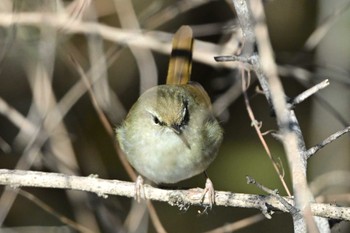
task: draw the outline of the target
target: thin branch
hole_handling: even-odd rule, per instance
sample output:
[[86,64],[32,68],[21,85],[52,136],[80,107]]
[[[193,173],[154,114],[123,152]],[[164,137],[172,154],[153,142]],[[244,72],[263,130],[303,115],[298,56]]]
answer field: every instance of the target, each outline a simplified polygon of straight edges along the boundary
[[143,12],[143,15],[140,16],[141,20],[140,20],[143,25],[144,28],[157,28],[184,13],[187,12],[192,9],[195,8],[199,7],[210,2],[212,0],[198,0],[194,1],[180,0],[181,1],[176,1],[169,6],[162,9],[157,8],[151,10],[151,11],[147,12]]
[[325,19],[318,26],[309,37],[305,43],[304,45],[304,49],[309,50],[311,50],[317,47],[322,40],[332,28],[332,27],[338,20],[340,18],[349,10],[350,6],[350,2],[346,1],[339,6]]
[[14,108],[7,103],[4,99],[0,97],[0,113],[4,116],[16,126],[20,129],[25,133],[25,135],[31,136],[37,131],[37,127]]
[[[242,71],[242,87],[243,95],[245,102],[245,103],[249,118],[251,119],[252,125],[254,128],[270,160],[282,184],[284,188],[288,195],[289,196],[291,196],[291,193],[284,179],[283,172],[280,170],[278,165],[272,156],[272,154],[260,130],[262,128],[258,125],[253,122],[257,122],[252,109],[250,105],[249,99],[247,93],[247,89],[249,84],[246,84],[245,75],[244,76],[245,73],[243,69]],[[248,81],[250,78],[250,72],[248,72]]]
[[[251,9],[240,10],[236,10],[239,20],[241,26],[246,28],[242,28],[243,31],[254,31],[259,52],[259,56],[257,56],[254,64],[255,72],[258,78],[268,102],[272,105],[275,112],[280,133],[283,139],[283,145],[287,156],[291,171],[293,183],[294,194],[296,197],[296,208],[300,209],[303,216],[302,220],[293,216],[294,228],[295,232],[306,232],[308,228],[311,232],[318,232],[318,228],[324,232],[329,232],[328,222],[323,219],[317,219],[318,227],[315,223],[311,213],[310,204],[313,198],[307,184],[306,175],[306,161],[302,154],[305,149],[305,143],[296,117],[294,111],[288,109],[283,88],[281,82],[278,77],[277,68],[274,59],[273,52],[268,34],[268,30],[265,21],[264,9],[261,1],[252,1],[250,4]],[[248,7],[247,3],[244,1],[233,1],[235,8],[240,7]],[[251,22],[243,22],[248,19]],[[254,26],[252,22],[257,23]],[[248,16],[243,14],[250,14]]]
[[[13,188],[26,187],[34,187],[49,188],[66,189],[96,193],[99,197],[106,198],[110,195],[115,195],[133,198],[135,193],[135,187],[133,182],[128,182],[116,180],[109,180],[97,178],[95,174],[88,177],[73,176],[57,173],[52,173],[31,171],[0,169],[0,185],[7,185]],[[277,199],[271,195],[266,196],[260,195],[234,193],[222,191],[215,191],[215,204],[218,206],[261,209],[262,203],[272,209],[287,213],[288,209]],[[153,187],[149,185],[144,186],[146,198],[155,201],[166,202],[172,206],[177,206],[182,209],[191,205],[201,206],[209,204],[207,199],[203,201],[202,197],[203,189],[199,188],[195,188],[186,190],[165,190]],[[329,204],[310,203],[311,211],[315,216],[350,221],[350,207],[339,207]],[[283,197],[292,205],[294,205],[293,199],[287,197]]]
[[248,8],[248,2],[246,1],[240,1],[232,0],[233,5],[237,15],[242,32],[244,36],[244,42],[243,40],[244,46],[242,47],[242,51],[241,55],[246,56],[251,56],[253,53],[256,41],[256,35],[254,29],[254,19],[253,21],[251,10],[249,6]]
[[329,80],[327,79],[319,83],[303,92],[294,98],[291,104],[292,106],[292,107],[302,102],[312,95],[328,86],[329,84]]
[[80,224],[77,223],[70,219],[59,213],[51,207],[38,198],[32,194],[23,190],[19,190],[19,194],[24,197],[31,201],[38,206],[58,219],[63,223],[78,231],[88,233],[93,233],[93,231]]
[[288,110],[287,104],[285,100],[285,94],[280,80],[277,73],[277,68],[274,59],[273,51],[269,39],[267,27],[264,21],[265,17],[262,5],[260,1],[255,1],[255,9],[252,11],[255,17],[259,22],[256,26],[257,42],[260,56],[257,64],[261,64],[262,73],[266,75],[267,78],[261,78],[267,80],[269,88],[271,92],[271,99],[276,116],[280,132],[283,139],[282,141],[288,160],[291,172],[293,184],[293,192],[296,197],[296,208],[300,209],[303,216],[302,220],[298,216],[293,216],[294,230],[296,232],[307,232],[307,228],[311,232],[318,232],[318,228],[311,214],[310,203],[312,197],[307,185],[306,172],[306,163],[302,158],[301,153],[304,149],[304,143],[300,128],[296,117],[293,111]]
[[[171,41],[172,35],[168,33],[151,31],[144,33],[140,30],[134,30],[120,29],[110,26],[95,22],[86,22],[74,20],[73,21],[65,15],[61,14],[35,13],[2,13],[0,19],[0,26],[9,27],[15,24],[21,25],[38,26],[49,26],[58,29],[64,28],[61,33],[71,34],[75,34],[79,33],[84,34],[97,34],[106,40],[124,45],[132,46],[133,45],[141,48],[145,48],[165,54],[170,54],[171,48]],[[232,69],[235,68],[233,64],[219,64],[212,59],[212,57],[217,56],[219,51],[221,51],[221,46],[199,40],[195,40],[193,59],[196,61],[215,67],[224,67]],[[237,49],[233,49],[234,52]]]
[[236,61],[239,62],[243,63],[247,66],[248,64],[248,66],[253,64],[252,58],[250,57],[239,56],[233,55],[229,55],[231,56],[216,56],[214,57],[215,61],[220,62]]
[[[154,57],[150,50],[146,49],[141,49],[137,47],[133,46],[129,46],[131,52],[134,56],[138,69],[140,76],[140,88],[141,92],[142,92],[156,85],[157,85],[157,78],[158,76],[156,64]],[[123,28],[128,29],[141,30],[141,28],[133,6],[132,1],[114,0],[115,9],[117,13],[120,23]]]
[[[71,108],[76,102],[86,91],[85,85],[83,81],[79,81],[73,86],[55,106],[46,116],[43,120],[43,122],[47,122],[47,127],[44,129],[37,127],[14,109],[8,106],[5,102],[0,100],[0,113],[2,113],[10,119],[15,125],[21,129],[24,127],[25,134],[28,138],[28,142],[23,154],[23,155],[17,163],[16,168],[21,169],[28,169],[36,158],[42,156],[40,149],[43,144],[54,134],[65,116]],[[3,193],[0,199],[0,204],[2,208],[0,210],[0,222],[2,222],[10,208],[16,196],[15,192],[6,192],[8,189]],[[76,170],[76,162],[72,162],[63,164],[71,170]],[[63,152],[58,154],[64,154]],[[62,159],[60,162],[64,162]]]
[[[288,65],[284,65],[284,66],[279,65],[278,67],[278,71],[281,76],[292,76],[302,85],[307,88],[312,84],[314,80],[316,80],[320,79],[320,75],[316,75],[305,69]],[[334,107],[334,106],[330,104],[327,100],[317,93],[316,92],[314,97],[317,102],[318,102],[328,111],[345,127],[350,124]],[[332,79],[333,84],[335,82],[342,83],[342,85],[346,85],[349,86],[349,83],[345,83],[340,80],[341,79],[337,79],[336,80],[337,76],[332,77]]]
[[[95,95],[91,88],[91,84],[86,76],[87,76],[84,72],[80,64],[73,60],[73,61],[76,66],[76,68],[80,75],[82,80],[85,82],[90,97],[94,107],[101,122],[104,127],[111,138],[114,138],[114,131],[110,124],[109,124],[106,116],[103,112],[96,100]],[[119,147],[118,143],[114,143],[116,151],[123,166],[127,172],[131,179],[135,181],[137,176],[135,172],[130,165],[127,160],[126,157]],[[159,219],[155,209],[153,205],[151,203],[147,203],[148,209],[153,223],[155,228],[160,232],[166,232]]]
[[334,141],[338,138],[345,134],[350,132],[350,126],[348,126],[348,127],[333,134],[328,137],[324,140],[318,144],[310,148],[305,152],[304,156],[308,159],[318,151],[328,144]]
[[277,190],[272,190],[266,187],[259,183],[253,178],[249,176],[247,176],[247,183],[256,185],[258,188],[269,194],[273,196],[279,200],[281,204],[283,204],[291,214],[293,216],[298,215],[300,215],[296,217],[302,218],[302,216],[300,214],[298,209],[297,209],[292,205],[285,199],[281,196],[279,195]]

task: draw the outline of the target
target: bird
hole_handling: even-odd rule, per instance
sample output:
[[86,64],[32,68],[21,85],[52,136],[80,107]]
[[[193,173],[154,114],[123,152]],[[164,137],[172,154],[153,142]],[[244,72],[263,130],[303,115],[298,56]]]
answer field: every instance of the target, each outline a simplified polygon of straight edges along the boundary
[[[174,36],[166,81],[166,84],[156,86],[151,88],[142,94],[131,108],[124,121],[116,130],[116,136],[121,148],[132,167],[141,175],[157,184],[172,184],[187,179],[204,172],[207,178],[205,188],[203,192],[203,201],[207,192],[210,207],[215,201],[215,196],[213,184],[206,174],[205,171],[216,157],[223,138],[223,130],[213,113],[210,99],[207,93],[199,83],[190,80],[192,65],[193,33],[190,26],[185,25],[180,27]],[[142,184],[143,180],[140,175],[137,180]],[[140,195],[139,189],[134,195]]]

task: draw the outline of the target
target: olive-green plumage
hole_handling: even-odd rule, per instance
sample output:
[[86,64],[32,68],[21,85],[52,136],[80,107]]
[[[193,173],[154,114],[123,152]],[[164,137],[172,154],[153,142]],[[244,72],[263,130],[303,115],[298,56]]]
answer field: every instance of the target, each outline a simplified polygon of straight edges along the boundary
[[192,29],[188,26],[183,26],[176,32],[173,42],[173,51],[169,66],[167,84],[153,87],[140,96],[129,112],[123,124],[117,130],[117,139],[129,162],[140,174],[157,183],[175,183],[203,172],[215,158],[223,137],[223,131],[212,113],[210,99],[201,85],[197,83],[190,83],[191,59],[185,56],[187,49],[192,54]]

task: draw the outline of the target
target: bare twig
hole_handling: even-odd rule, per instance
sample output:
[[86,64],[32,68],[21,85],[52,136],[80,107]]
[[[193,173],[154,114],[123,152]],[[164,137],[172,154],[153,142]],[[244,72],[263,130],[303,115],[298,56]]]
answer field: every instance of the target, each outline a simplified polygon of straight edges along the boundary
[[[256,40],[259,51],[259,56],[257,56],[253,64],[254,70],[258,78],[268,102],[272,105],[276,115],[280,133],[290,166],[293,180],[293,188],[296,199],[296,208],[300,209],[303,216],[301,219],[297,217],[293,218],[294,222],[294,228],[296,232],[306,232],[307,228],[313,232],[317,232],[318,228],[312,218],[311,212],[309,204],[313,198],[307,186],[306,173],[306,161],[301,154],[305,149],[305,143],[296,117],[293,111],[288,109],[283,89],[277,74],[277,68],[275,63],[266,25],[264,21],[265,17],[262,4],[260,1],[251,2],[252,12],[248,7],[246,1],[233,1],[242,30],[246,32],[248,40],[252,39],[251,32],[255,31]],[[329,232],[329,227],[326,220],[316,219],[322,232]],[[257,23],[253,28],[253,22]],[[237,9],[239,8],[248,8],[246,9]],[[248,51],[252,50],[248,47]]]
[[[138,70],[140,74],[140,91],[142,92],[156,85],[158,81],[158,75],[155,60],[150,50],[146,49],[141,49],[135,46],[130,46],[131,51],[137,64]],[[128,29],[139,30],[140,32],[141,28],[137,18],[133,5],[131,1],[113,0],[116,11],[122,27]]]
[[[110,137],[110,138],[114,138],[114,131],[110,124],[109,124],[108,120],[100,107],[97,102],[94,93],[91,88],[91,85],[86,76],[81,66],[74,60],[73,60],[80,75],[82,80],[85,82],[87,88],[94,107],[99,117],[99,118]],[[122,151],[117,143],[114,143],[119,158],[131,179],[135,181],[137,176],[133,169],[131,167],[126,158],[126,157]],[[159,219],[155,209],[153,205],[151,203],[147,203],[148,209],[154,225],[158,232],[166,232]]]
[[[292,76],[302,85],[307,88],[312,84],[314,80],[318,80],[320,78],[319,75],[316,75],[305,69],[298,67],[287,65],[281,66],[281,64],[278,68],[278,71],[281,76]],[[344,126],[346,126],[350,124],[347,119],[343,116],[322,96],[315,92],[314,99],[318,102],[327,110]],[[337,76],[333,76],[335,77],[332,77],[332,83],[337,82],[349,86],[349,82],[342,82],[346,79],[337,79]]]
[[233,0],[232,2],[238,18],[240,26],[244,36],[244,42],[243,40],[244,46],[242,47],[242,51],[241,55],[246,56],[250,56],[253,54],[254,48],[256,41],[256,35],[254,29],[254,20],[253,20],[250,7],[248,7],[248,2],[246,1],[237,1]]
[[[269,158],[284,188],[288,195],[289,196],[291,196],[291,193],[284,179],[283,173],[280,169],[278,165],[272,156],[271,152],[260,130],[261,127],[257,124],[254,124],[254,122],[257,122],[254,115],[253,111],[250,105],[249,100],[247,93],[247,89],[248,87],[246,83],[244,70],[242,70],[242,89],[246,107],[247,111],[252,123],[252,125],[254,128]],[[248,79],[250,79],[250,72],[248,72]]]
[[[106,198],[110,195],[115,195],[133,198],[135,193],[134,183],[116,180],[107,180],[98,178],[92,175],[88,177],[71,176],[58,173],[52,173],[31,171],[0,169],[0,185],[7,185],[13,188],[26,187],[32,187],[51,188],[75,190],[95,193],[102,198]],[[288,212],[287,208],[277,199],[271,196],[256,195],[250,194],[243,194],[220,191],[216,191],[215,196],[215,204],[219,206],[225,206],[245,208],[252,208],[261,209],[261,203],[265,203],[276,211]],[[145,185],[145,193],[148,199],[156,201],[165,202],[173,206],[182,207],[192,205],[202,206],[208,204],[206,199],[203,204],[202,195],[203,189],[197,188],[186,190],[165,190]],[[314,215],[323,217],[350,221],[350,207],[339,207],[332,205],[326,204],[310,203],[311,210]],[[284,197],[291,205],[295,205],[289,197]]]
[[32,194],[23,190],[19,190],[19,194],[22,196],[23,196],[31,201],[35,204],[37,205],[44,210],[57,218],[63,223],[78,231],[83,232],[89,233],[93,233],[93,231],[80,224],[79,224],[68,218],[59,213],[51,207],[38,198]]
[[283,144],[288,160],[291,172],[293,183],[293,192],[296,198],[296,208],[300,209],[303,219],[293,215],[294,227],[295,232],[306,232],[308,228],[312,232],[318,232],[318,228],[312,217],[309,204],[313,197],[312,196],[307,184],[306,173],[306,161],[303,160],[302,153],[304,151],[305,145],[297,119],[293,111],[288,109],[283,88],[277,73],[277,67],[274,60],[273,51],[269,39],[267,27],[264,21],[265,17],[263,7],[261,1],[256,1],[253,8],[252,12],[257,23],[255,29],[260,56],[258,62],[261,66],[263,73],[268,77],[267,79],[271,92],[271,98],[277,119],[280,133],[283,139]]
[[346,1],[345,2],[341,4],[333,11],[331,15],[326,18],[313,32],[309,37],[305,43],[303,47],[307,50],[311,50],[315,48],[325,36],[331,30],[333,25],[336,23],[339,18],[344,15],[344,13],[348,11],[350,7],[350,2]]
[[[40,151],[41,146],[56,132],[57,128],[61,123],[64,117],[76,102],[86,91],[85,85],[83,81],[80,81],[75,84],[66,94],[55,107],[48,112],[46,117],[42,120],[49,123],[46,129],[44,130],[38,126],[36,126],[27,119],[25,118],[12,108],[7,105],[6,102],[0,102],[2,107],[2,113],[6,116],[18,127],[23,130],[28,138],[28,142],[26,148],[23,153],[24,156],[22,156],[17,165],[17,169],[27,169],[37,157],[41,157],[42,155]],[[1,213],[1,220],[5,217],[10,207],[12,202],[15,198],[15,192],[4,192],[0,200],[4,200]],[[75,170],[74,163],[64,164],[72,170]]]
[[328,86],[329,84],[329,80],[327,79],[310,88],[300,94],[293,99],[292,104],[291,102],[292,107],[302,102],[312,95],[319,91],[320,90]]
[[350,132],[350,126],[333,134],[328,137],[324,140],[318,144],[310,148],[306,151],[305,151],[304,155],[307,159],[311,157],[313,155],[318,151],[328,144],[332,142],[343,135]]
[[[21,64],[25,69],[29,82],[32,93],[32,105],[27,118],[32,122],[36,122],[38,130],[33,134],[28,136],[20,132],[15,140],[27,145],[21,157],[16,166],[25,169],[29,169],[36,162],[45,163],[50,169],[59,171],[68,174],[76,174],[79,169],[69,135],[62,120],[63,118],[62,114],[56,106],[57,102],[53,91],[52,80],[55,64],[57,40],[58,40],[56,28],[46,26],[42,24],[37,26],[38,36],[33,42],[37,51],[32,50],[30,54],[31,59],[23,59]],[[85,193],[81,193],[67,192],[67,196],[72,204],[74,213],[78,223],[88,219],[88,227],[93,231],[97,231],[98,227],[91,211],[87,211],[87,206],[75,200],[82,200],[87,197]],[[0,201],[1,205],[0,220],[1,226],[8,211],[17,195],[17,191],[7,191],[11,189],[7,186],[2,195]],[[29,8],[39,10],[48,14],[54,14],[61,11],[61,1],[44,1],[40,4],[35,3]],[[45,150],[41,151],[43,145],[49,139],[50,142]],[[28,5],[24,4],[22,10],[27,11]],[[27,33],[31,33],[36,29],[31,29]],[[23,42],[20,42],[23,46],[29,46]],[[65,107],[62,102],[60,102],[60,107]],[[44,131],[49,132],[42,136]]]
[[37,130],[35,125],[26,118],[14,108],[9,105],[8,104],[5,100],[0,97],[0,113],[4,116],[16,126],[21,129],[23,130],[23,131],[28,137],[33,135],[36,131]]
[[[170,54],[171,48],[171,34],[160,32],[151,32],[143,33],[139,30],[124,29],[120,29],[95,22],[71,21],[66,15],[62,14],[32,13],[16,13],[12,14],[2,13],[0,19],[0,25],[4,27],[9,27],[15,24],[21,25],[42,26],[50,26],[58,29],[62,28],[66,29],[63,32],[67,34],[77,33],[88,34],[96,34],[102,37],[103,39],[118,43],[122,45],[136,46],[140,48],[145,48],[165,54]],[[210,43],[196,40],[194,44],[194,50],[193,57],[194,61],[198,61],[211,66],[218,67],[226,67],[232,69],[235,65],[219,64],[212,59],[212,57],[217,56],[221,50],[220,46]]]
[[11,146],[6,142],[8,141],[5,141],[1,136],[0,139],[0,150],[1,150],[6,153],[10,153],[11,151]]
[[296,215],[300,215],[299,216],[295,216],[300,218],[302,217],[299,212],[299,210],[298,210],[285,199],[281,196],[278,194],[278,190],[272,190],[264,186],[259,183],[253,178],[249,176],[247,176],[247,183],[256,185],[258,188],[271,195],[278,199],[287,209],[291,214],[292,216]]
[[234,61],[240,62],[244,64],[249,67],[250,64],[251,66],[253,62],[251,57],[238,56],[232,55],[230,56],[216,56],[214,57],[215,61],[219,62],[223,62]]

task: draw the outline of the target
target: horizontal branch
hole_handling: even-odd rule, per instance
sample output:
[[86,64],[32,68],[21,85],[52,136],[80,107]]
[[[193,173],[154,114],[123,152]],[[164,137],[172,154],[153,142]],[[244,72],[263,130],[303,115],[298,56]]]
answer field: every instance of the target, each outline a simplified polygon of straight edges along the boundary
[[[0,169],[0,185],[8,185],[13,188],[26,187],[55,188],[90,192],[95,193],[99,196],[105,198],[109,195],[114,195],[130,197],[134,197],[135,188],[134,183],[125,181],[100,179],[93,175],[86,177],[72,176],[56,173],[16,170]],[[263,209],[268,209],[276,211],[288,212],[285,206],[278,201],[275,197],[268,195],[268,196],[248,194],[243,194],[220,191],[215,191],[215,204],[218,206]],[[165,190],[153,187],[149,185],[145,185],[144,189],[146,198],[155,201],[166,202],[171,205],[181,208],[185,208],[191,205],[198,205],[209,204],[207,199],[202,202],[203,189],[197,188],[186,190]],[[350,221],[350,208],[344,207],[338,207],[333,205],[327,204],[311,203],[311,209],[314,215],[323,217]],[[293,205],[293,200],[289,198],[283,198]]]
[[[145,32],[141,30],[134,30],[122,29],[95,22],[75,20],[70,18],[64,14],[59,14],[36,12],[20,13],[2,13],[0,16],[0,27],[9,27],[13,25],[30,26],[38,26],[36,27],[48,26],[57,29],[60,33],[69,34],[92,34],[101,36],[103,39],[123,45],[130,46],[136,46],[140,48],[146,48],[164,54],[170,54],[172,34],[156,31]],[[212,59],[216,55],[218,55],[218,51],[221,51],[221,46],[211,43],[198,40],[195,40],[194,46],[193,59],[196,61],[215,67],[224,67],[232,69],[236,67],[231,64],[219,64]]]
[[234,61],[244,63],[246,65],[252,65],[253,61],[252,62],[252,57],[239,56],[233,55],[228,55],[224,56],[215,56],[214,59],[217,62],[225,62]]

